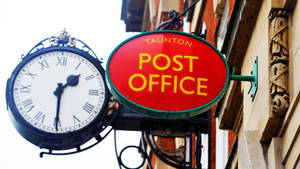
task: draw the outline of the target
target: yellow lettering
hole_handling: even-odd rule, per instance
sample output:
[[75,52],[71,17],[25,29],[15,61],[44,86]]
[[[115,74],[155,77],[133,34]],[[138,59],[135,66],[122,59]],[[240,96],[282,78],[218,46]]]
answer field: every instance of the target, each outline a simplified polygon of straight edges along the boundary
[[[167,55],[163,54],[158,54],[154,56],[153,61],[153,65],[156,69],[160,70],[164,70],[168,69],[171,63],[171,61],[169,57]],[[160,57],[162,57],[166,59],[167,60],[167,64],[165,66],[161,67],[157,65],[157,61],[156,60]]]
[[175,63],[179,66],[176,68],[177,67],[173,67],[173,70],[176,71],[181,71],[183,69],[183,65],[179,60],[178,62],[177,58],[183,58],[183,56],[181,55],[175,55],[173,58],[174,63]]
[[156,41],[159,43],[163,43],[163,38],[156,38]]
[[176,39],[178,38],[171,38],[173,39],[173,43],[176,43]]
[[162,93],[165,92],[165,85],[170,85],[173,83],[167,82],[166,83],[166,78],[172,78],[172,76],[170,75],[162,75],[161,82],[161,91]]
[[[151,58],[151,55],[147,53],[140,53],[139,56],[139,69],[142,70],[143,68],[143,63],[145,63],[150,62]],[[144,57],[145,56],[148,58],[144,59]]]
[[160,83],[157,81],[153,81],[153,78],[157,78],[160,76],[157,74],[149,74],[149,92],[152,92],[152,87],[153,85],[157,85]]
[[164,42],[167,43],[171,43],[171,38],[164,38]]
[[173,88],[174,86],[173,91],[175,93],[177,93],[177,82],[178,84],[177,80],[178,82],[178,78],[175,74],[174,79],[174,84]]
[[202,87],[203,88],[206,89],[207,87],[207,85],[203,85],[202,86],[201,81],[206,81],[207,83],[208,79],[206,78],[197,78],[197,95],[207,96],[208,94],[204,92],[201,92]]
[[192,42],[190,42],[186,41],[185,46],[189,45],[187,46],[191,47],[192,46]]
[[185,44],[184,43],[184,40],[182,39],[178,39],[177,43],[181,45]]
[[183,57],[189,59],[189,72],[193,72],[193,61],[194,59],[198,59],[198,57],[196,56],[186,56],[186,55]]
[[146,41],[149,46],[150,43],[150,39],[146,39],[145,41]]
[[151,44],[153,43],[157,43],[156,42],[154,38],[152,38]]
[[[197,79],[191,76],[186,76],[182,78],[178,78],[177,74],[173,76],[171,75],[161,74],[163,75],[157,74],[150,74],[146,79],[146,76],[142,74],[138,73],[136,73],[131,76],[130,77],[128,82],[130,89],[137,92],[145,90],[147,87],[149,92],[153,92],[153,88],[156,84],[158,90],[155,91],[160,91],[161,93],[165,93],[168,86],[169,86],[171,91],[172,89],[174,94],[178,93],[178,89],[179,87],[179,92],[188,95],[193,95],[208,96],[208,94],[206,90],[204,90],[208,88],[207,81],[208,83],[208,78],[206,78],[198,77]],[[138,83],[134,82],[134,81],[138,80]],[[186,82],[189,81],[191,82]]]
[[186,90],[183,86],[184,81],[188,80],[195,81],[195,78],[188,76],[184,77],[180,80],[179,86],[181,91],[185,94],[193,94],[196,92],[192,90],[193,91],[190,91]]
[[167,38],[166,37],[162,38],[157,38],[145,39],[146,43],[149,45],[157,43],[170,43],[168,44],[172,43],[175,44],[182,45],[190,47],[192,47],[192,42],[186,41],[188,40],[173,38],[175,37],[171,37]]
[[[137,73],[135,74],[133,74],[129,79],[128,83],[130,88],[134,91],[140,91],[144,90],[147,84],[147,80],[145,76],[141,74]],[[137,87],[133,86],[132,82],[134,78],[137,78],[135,77],[140,77],[143,81],[143,83],[141,87]]]

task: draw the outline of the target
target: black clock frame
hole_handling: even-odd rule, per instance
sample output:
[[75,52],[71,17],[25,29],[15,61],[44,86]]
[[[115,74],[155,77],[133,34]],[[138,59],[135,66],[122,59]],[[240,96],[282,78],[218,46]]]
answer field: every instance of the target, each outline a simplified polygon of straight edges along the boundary
[[[95,137],[102,131],[104,123],[105,112],[110,95],[110,93],[106,85],[105,72],[101,64],[102,62],[97,59],[89,54],[89,50],[85,52],[83,49],[79,49],[74,46],[60,45],[55,46],[51,45],[51,46],[45,48],[39,49],[32,53],[27,54],[14,70],[11,76],[7,81],[6,96],[7,106],[10,111],[11,118],[15,127],[20,134],[27,140],[32,143],[41,148],[45,148],[51,150],[65,150],[69,149],[76,148],[90,140],[91,138]],[[97,69],[100,73],[103,79],[105,87],[105,96],[104,103],[99,113],[92,122],[83,128],[76,131],[65,133],[49,133],[36,128],[27,122],[21,115],[19,111],[16,106],[15,102],[13,98],[13,88],[16,78],[18,74],[28,62],[37,57],[43,54],[54,51],[69,52],[75,53],[81,56],[91,62]]]

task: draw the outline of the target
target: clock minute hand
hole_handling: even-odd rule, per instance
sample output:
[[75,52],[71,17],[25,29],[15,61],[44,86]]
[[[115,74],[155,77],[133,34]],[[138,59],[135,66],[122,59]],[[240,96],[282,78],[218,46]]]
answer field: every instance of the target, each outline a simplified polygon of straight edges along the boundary
[[57,105],[56,110],[55,123],[54,121],[56,130],[58,130],[59,116],[60,108],[61,96],[65,87],[70,86],[76,86],[78,84],[79,80],[80,74],[78,75],[72,75],[68,76],[66,81],[68,82],[64,85],[62,83],[58,83],[58,86],[54,92],[54,95],[57,96]]
[[57,104],[56,111],[55,122],[54,122],[56,130],[58,130],[59,116],[60,107],[61,97],[62,94],[64,89],[62,83],[58,83],[58,86],[54,92],[54,95],[57,96]]

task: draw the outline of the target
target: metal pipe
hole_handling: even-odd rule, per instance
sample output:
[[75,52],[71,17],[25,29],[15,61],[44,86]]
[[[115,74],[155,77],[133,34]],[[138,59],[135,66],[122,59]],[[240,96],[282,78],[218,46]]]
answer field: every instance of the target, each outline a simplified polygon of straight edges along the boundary
[[255,76],[251,76],[239,75],[230,75],[229,78],[230,80],[243,81],[250,81],[251,82],[255,81]]

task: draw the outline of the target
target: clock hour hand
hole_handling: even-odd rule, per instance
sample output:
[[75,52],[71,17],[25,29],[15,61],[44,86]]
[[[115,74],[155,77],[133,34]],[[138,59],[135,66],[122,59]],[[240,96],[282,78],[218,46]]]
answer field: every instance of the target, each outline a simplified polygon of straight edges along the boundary
[[68,86],[76,86],[78,84],[79,80],[80,74],[78,75],[72,75],[68,76],[66,81],[68,82],[62,87],[64,88]]
[[65,87],[70,86],[76,86],[78,84],[79,80],[80,74],[78,75],[71,75],[67,77],[67,83],[64,85],[61,84],[63,83],[58,83],[58,86],[54,92],[54,95],[57,96],[60,94],[60,95],[62,94]]

